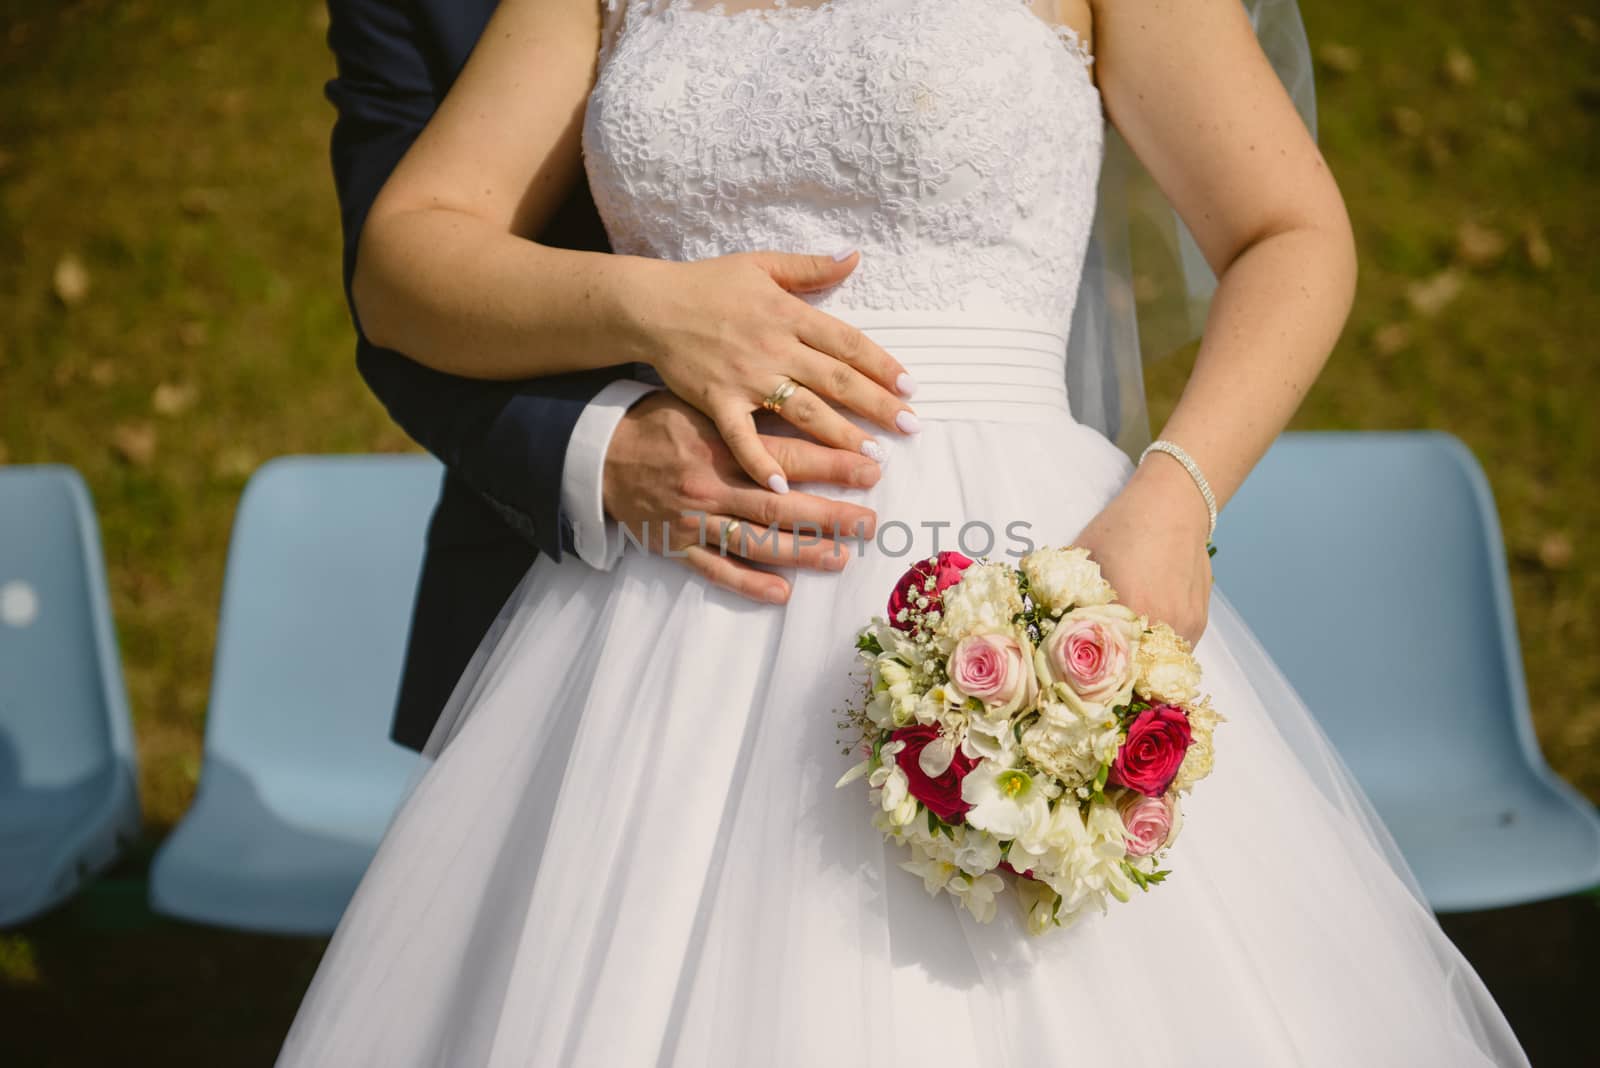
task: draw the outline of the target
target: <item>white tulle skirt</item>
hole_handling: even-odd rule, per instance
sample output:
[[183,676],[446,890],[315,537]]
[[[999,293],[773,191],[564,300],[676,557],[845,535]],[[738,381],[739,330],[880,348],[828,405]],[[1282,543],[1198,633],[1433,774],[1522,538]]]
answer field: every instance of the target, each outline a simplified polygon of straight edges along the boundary
[[989,524],[1003,554],[1009,525],[1021,521],[1034,544],[1067,544],[1119,490],[1133,466],[1104,436],[1072,420],[1059,385],[1061,339],[1048,325],[927,317],[861,323],[911,366],[925,430],[913,439],[883,438],[891,456],[878,486],[849,496],[875,508],[886,534],[837,574],[797,572],[788,606],[755,605],[711,586],[677,562],[630,550],[612,572],[540,558],[513,594],[457,690],[431,748],[438,752],[396,816],[322,962],[282,1051],[280,1066],[634,1066],[1221,1065],[1515,1065],[1527,1060],[1480,980],[1439,928],[1397,851],[1319,728],[1219,589],[1197,655],[1218,710],[1215,771],[1190,797],[1167,883],[1068,929],[1029,936],[1006,893],[996,921],[981,926],[945,895],[933,900],[870,824],[864,786],[833,788],[854,757],[841,754],[835,712],[857,692],[853,631],[883,607],[896,577],[973,520]]

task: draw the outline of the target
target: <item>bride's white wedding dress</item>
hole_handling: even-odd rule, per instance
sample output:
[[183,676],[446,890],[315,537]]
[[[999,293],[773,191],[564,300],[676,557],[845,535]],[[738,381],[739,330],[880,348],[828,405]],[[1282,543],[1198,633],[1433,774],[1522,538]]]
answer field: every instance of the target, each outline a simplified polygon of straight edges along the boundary
[[900,572],[974,520],[994,529],[998,557],[1018,521],[1035,544],[1066,544],[1114,496],[1133,468],[1123,452],[1069,414],[1061,364],[1094,209],[1106,128],[1087,53],[1019,0],[840,0],[768,10],[692,10],[687,0],[615,0],[583,129],[586,170],[617,250],[687,261],[742,250],[828,251],[859,244],[864,259],[840,286],[805,299],[867,329],[917,377],[921,435],[883,438],[891,456],[877,488],[844,495],[876,508],[886,533],[838,574],[799,572],[787,607],[753,604],[708,585],[679,563],[629,548],[612,572],[541,558],[516,590],[445,713],[454,733],[397,816],[325,956],[284,1048],[280,1065],[750,1066],[1103,1065],[1464,1065],[1526,1063],[1482,983],[1438,928],[1389,841],[1306,711],[1219,592],[1197,654],[1218,710],[1216,771],[1191,795],[1167,884],[1042,938],[1026,935],[1007,895],[993,924],[979,926],[946,895],[932,900],[870,824],[863,784],[833,789],[854,757],[840,754],[834,712],[855,694],[853,630],[883,607]]

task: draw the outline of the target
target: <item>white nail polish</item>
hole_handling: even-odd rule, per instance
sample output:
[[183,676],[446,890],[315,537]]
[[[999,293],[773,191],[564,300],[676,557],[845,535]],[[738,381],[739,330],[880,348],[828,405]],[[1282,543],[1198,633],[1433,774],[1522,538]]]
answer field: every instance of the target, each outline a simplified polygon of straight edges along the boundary
[[789,485],[786,478],[781,474],[774,474],[769,478],[768,483],[769,488],[774,492],[780,494],[785,494],[789,492]]
[[896,387],[902,396],[908,398],[914,394],[916,387],[916,381],[907,373],[901,373],[896,380]]
[[869,458],[873,460],[881,466],[886,464],[888,459],[887,452],[879,442],[869,438],[861,443],[860,451]]
[[917,434],[921,428],[920,420],[912,413],[908,411],[901,411],[896,417],[895,424],[905,434]]
[[853,253],[857,251],[855,247],[849,247],[832,254],[832,259],[837,262],[841,262],[849,258]]

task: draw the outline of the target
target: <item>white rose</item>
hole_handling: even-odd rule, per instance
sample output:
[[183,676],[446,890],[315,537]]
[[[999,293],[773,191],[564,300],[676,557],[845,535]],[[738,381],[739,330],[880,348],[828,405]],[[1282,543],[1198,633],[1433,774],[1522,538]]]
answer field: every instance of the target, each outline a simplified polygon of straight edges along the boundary
[[1037,602],[1055,615],[1074,607],[1105,604],[1115,599],[1114,590],[1104,578],[1098,565],[1084,548],[1044,548],[1029,554],[1021,561],[1021,568],[1028,578],[1031,593]]

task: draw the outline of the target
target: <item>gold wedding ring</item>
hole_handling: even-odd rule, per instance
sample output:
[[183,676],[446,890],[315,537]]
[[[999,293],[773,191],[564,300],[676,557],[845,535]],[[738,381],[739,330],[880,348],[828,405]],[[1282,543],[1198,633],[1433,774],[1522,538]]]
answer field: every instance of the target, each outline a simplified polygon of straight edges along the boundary
[[741,525],[741,521],[737,519],[725,519],[721,525],[720,540],[720,548],[724,555],[727,551],[729,543]]
[[774,413],[779,413],[783,405],[794,393],[799,385],[791,378],[785,378],[783,382],[770,394],[762,400],[761,406],[764,410]]

